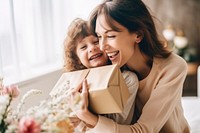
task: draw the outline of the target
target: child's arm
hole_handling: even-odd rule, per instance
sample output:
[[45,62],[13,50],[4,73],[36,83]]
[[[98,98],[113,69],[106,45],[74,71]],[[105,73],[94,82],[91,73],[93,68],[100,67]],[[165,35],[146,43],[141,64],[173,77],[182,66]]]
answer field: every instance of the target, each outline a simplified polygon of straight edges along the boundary
[[122,73],[123,77],[125,80],[127,86],[130,93],[130,96],[127,101],[124,107],[124,109],[122,113],[109,114],[103,115],[106,117],[112,119],[119,124],[127,124],[127,125],[131,124],[132,118],[134,113],[135,105],[135,99],[139,85],[139,82],[136,74],[130,71],[123,71]]

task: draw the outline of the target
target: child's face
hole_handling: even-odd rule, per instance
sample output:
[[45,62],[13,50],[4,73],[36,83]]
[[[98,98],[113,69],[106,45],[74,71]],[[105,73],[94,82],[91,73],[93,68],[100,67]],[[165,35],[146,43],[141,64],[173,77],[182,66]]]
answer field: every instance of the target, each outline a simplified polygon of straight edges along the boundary
[[85,37],[82,41],[78,43],[76,50],[76,53],[81,62],[85,67],[90,68],[106,65],[108,61],[108,57],[107,56],[105,53],[106,52],[101,51],[99,47],[98,38],[92,35]]

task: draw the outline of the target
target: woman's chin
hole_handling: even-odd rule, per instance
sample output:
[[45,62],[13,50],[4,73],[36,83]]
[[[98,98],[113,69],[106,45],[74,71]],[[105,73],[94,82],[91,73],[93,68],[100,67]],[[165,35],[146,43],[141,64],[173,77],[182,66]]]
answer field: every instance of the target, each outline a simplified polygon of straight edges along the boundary
[[119,62],[112,61],[112,64],[116,65],[120,67],[121,67]]

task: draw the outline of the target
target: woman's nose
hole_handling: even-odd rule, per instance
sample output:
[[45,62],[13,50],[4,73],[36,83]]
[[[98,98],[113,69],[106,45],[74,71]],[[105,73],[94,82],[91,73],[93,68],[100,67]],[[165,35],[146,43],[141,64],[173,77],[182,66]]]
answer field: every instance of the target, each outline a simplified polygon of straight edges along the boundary
[[101,40],[100,42],[99,40],[100,50],[104,51],[104,50],[108,49],[108,45],[105,40]]

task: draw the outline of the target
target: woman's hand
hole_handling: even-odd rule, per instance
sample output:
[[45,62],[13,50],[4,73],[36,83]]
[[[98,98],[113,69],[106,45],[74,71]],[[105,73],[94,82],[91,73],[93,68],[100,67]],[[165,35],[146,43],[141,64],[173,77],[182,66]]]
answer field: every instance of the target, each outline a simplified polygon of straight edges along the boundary
[[90,127],[94,127],[97,123],[98,119],[98,116],[95,115],[88,110],[89,101],[88,100],[88,88],[89,90],[88,86],[86,78],[85,80],[84,78],[83,82],[74,89],[72,90],[70,94],[71,94],[70,97],[70,104],[72,109],[75,113],[79,119],[80,119],[84,122],[85,122],[86,125]]

